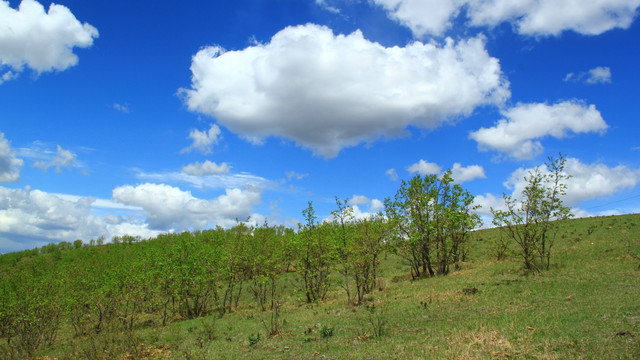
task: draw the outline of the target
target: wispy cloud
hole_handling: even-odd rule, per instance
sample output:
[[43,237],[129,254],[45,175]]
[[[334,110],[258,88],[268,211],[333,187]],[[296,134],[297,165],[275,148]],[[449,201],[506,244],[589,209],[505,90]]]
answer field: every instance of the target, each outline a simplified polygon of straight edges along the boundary
[[340,9],[334,6],[329,4],[327,0],[315,0],[315,3],[324,9],[335,14],[340,14]]
[[129,108],[128,104],[125,103],[125,104],[114,103],[112,107],[116,110],[125,114],[128,114],[129,112]]
[[611,71],[609,67],[597,67],[584,72],[576,73],[572,72],[567,74],[564,79],[565,82],[583,82],[590,85],[597,84],[611,83],[612,76]]
[[305,173],[300,173],[293,171],[287,171],[286,173],[287,179],[291,180],[293,179],[297,180],[301,180],[304,178],[309,176],[309,174]]
[[186,183],[196,188],[205,189],[224,189],[243,188],[253,186],[257,186],[261,188],[269,188],[273,189],[277,187],[276,183],[272,181],[256,175],[246,173],[228,174],[216,174],[201,176],[192,175],[182,172],[147,173],[139,170],[136,175],[138,179],[160,183]]
[[391,168],[384,172],[392,181],[396,181],[400,178],[399,177],[395,169],[396,168]]
[[57,153],[53,158],[48,161],[36,161],[33,166],[41,169],[46,172],[50,167],[55,167],[57,173],[61,173],[63,168],[72,168],[76,162],[76,155],[69,150],[64,149],[59,145],[57,145]]

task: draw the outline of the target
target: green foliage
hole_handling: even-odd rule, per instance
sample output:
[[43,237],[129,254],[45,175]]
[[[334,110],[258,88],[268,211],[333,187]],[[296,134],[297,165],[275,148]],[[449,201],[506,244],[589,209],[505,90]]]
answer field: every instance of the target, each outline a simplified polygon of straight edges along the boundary
[[374,337],[379,337],[385,334],[387,330],[388,320],[388,315],[385,307],[379,304],[373,303],[369,303],[365,305],[364,311],[365,313],[366,322]]
[[249,335],[248,339],[249,345],[250,347],[254,347],[260,342],[261,338],[260,333],[257,333]]
[[306,222],[299,230],[298,266],[300,270],[303,281],[305,296],[308,303],[324,300],[330,285],[329,276],[333,263],[333,253],[330,247],[330,235],[332,231],[331,225],[326,223],[318,224],[313,207],[310,201],[307,208],[302,212]]
[[447,171],[440,178],[435,175],[423,176],[417,175],[408,182],[403,181],[393,200],[388,197],[385,201],[385,210],[391,224],[394,243],[399,255],[406,259],[410,266],[412,278],[418,278],[426,275],[431,276],[438,274],[449,274],[451,265],[457,264],[463,259],[469,231],[478,226],[480,222],[479,216],[472,214],[474,197],[458,184],[454,184],[451,171]]
[[[580,219],[557,224],[558,235],[575,241],[561,241],[553,248],[559,255],[555,266],[542,277],[520,271],[516,260],[489,261],[491,240],[499,237],[503,229],[487,229],[465,234],[464,244],[472,256],[454,275],[411,281],[399,255],[384,253],[397,231],[394,223],[381,216],[339,222],[318,224],[315,219],[296,231],[266,224],[257,227],[242,222],[227,230],[220,228],[199,232],[162,235],[154,239],[125,241],[99,246],[49,246],[47,251],[30,251],[0,256],[0,358],[14,359],[51,357],[60,359],[163,358],[304,358],[312,354],[333,358],[521,358],[606,358],[615,353],[617,358],[636,358],[639,352],[640,310],[638,306],[637,263],[640,216]],[[324,297],[304,305],[305,288],[300,285],[304,272],[303,261],[309,238],[313,264],[325,264],[326,293]],[[434,271],[439,272],[442,246],[436,236],[431,244]],[[345,304],[344,268],[347,272],[353,304]],[[390,280],[383,293],[372,293],[381,283],[381,273]],[[454,241],[450,237],[445,245],[451,250]],[[458,228],[451,226],[444,228],[445,234]]]
[[325,338],[332,337],[334,334],[334,328],[331,326],[326,325],[322,325],[320,329],[320,333],[323,338]]
[[519,245],[524,263],[526,269],[538,271],[548,270],[550,266],[551,251],[560,222],[571,217],[570,209],[563,205],[562,197],[565,193],[566,187],[564,181],[570,177],[564,173],[565,157],[561,155],[556,160],[550,157],[546,167],[546,172],[539,168],[530,171],[524,179],[526,183],[520,202],[511,196],[502,195],[506,206],[506,210],[491,209],[494,225],[500,227],[504,235]]

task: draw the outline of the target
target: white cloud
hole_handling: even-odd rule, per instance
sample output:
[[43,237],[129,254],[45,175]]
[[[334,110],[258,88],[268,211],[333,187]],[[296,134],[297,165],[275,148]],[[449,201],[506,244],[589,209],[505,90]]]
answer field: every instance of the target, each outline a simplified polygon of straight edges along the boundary
[[291,180],[292,179],[301,180],[310,175],[306,173],[300,173],[293,171],[287,171],[286,173],[287,179]]
[[142,180],[160,183],[186,183],[198,188],[219,189],[252,187],[269,188],[275,188],[277,185],[273,182],[262,177],[247,173],[229,174],[217,174],[201,176],[191,175],[183,172],[149,173],[141,172],[136,173],[137,178]]
[[327,0],[315,0],[315,3],[319,6],[326,10],[336,14],[340,14],[340,10],[336,7],[328,3]]
[[611,83],[611,72],[609,67],[596,67],[588,71],[589,76],[587,77],[586,81],[588,84],[607,83]]
[[[353,195],[351,199],[349,199],[349,205],[353,206],[354,210],[357,208],[357,212],[361,215],[364,214],[365,217],[369,217],[371,214],[381,210],[385,207],[382,201],[378,199],[371,199],[366,196],[362,195]],[[358,205],[368,205],[370,213],[362,213],[358,207]]]
[[182,171],[187,174],[196,176],[200,176],[218,174],[225,174],[230,172],[230,168],[226,162],[219,164],[207,160],[201,163],[197,162],[182,167]]
[[400,178],[399,177],[395,168],[391,168],[384,172],[392,181],[396,181]]
[[373,199],[371,202],[370,210],[375,212],[384,209],[384,204],[381,200],[377,199]]
[[457,15],[462,7],[467,1],[461,0],[373,0],[373,2],[383,7],[388,13],[390,18],[409,28],[418,37],[422,37],[426,34],[440,35],[451,26],[451,19]]
[[[142,208],[135,206],[130,206],[107,199],[93,198],[91,196],[91,207],[96,208],[112,210],[121,210],[140,211],[144,210]],[[80,196],[67,194],[57,193],[49,193],[52,195],[64,200],[72,202],[77,202],[87,197]]]
[[113,106],[114,109],[120,112],[127,114],[129,113],[129,108],[127,104],[124,104],[114,103]]
[[[451,175],[455,182],[460,183],[473,180],[473,179],[486,177],[482,166],[478,165],[471,165],[464,167],[459,163],[456,162],[451,169]],[[424,176],[427,175],[442,175],[443,173],[442,168],[437,164],[428,162],[420,158],[419,162],[410,165],[407,169],[410,173],[417,173]]]
[[114,236],[127,234],[146,238],[155,236],[160,232],[147,229],[147,224],[117,216],[100,217],[94,214],[92,209],[96,204],[96,200],[92,198],[47,193],[39,190],[23,189],[12,189],[0,187],[0,250],[5,251],[15,251],[44,245],[50,242],[66,241],[71,242],[77,239],[81,239],[85,241],[103,236],[109,240]]
[[462,167],[460,163],[454,163],[452,170],[452,176],[455,181],[459,183],[470,181],[477,178],[486,178],[483,167],[479,165],[471,165],[466,167]]
[[363,195],[353,195],[351,199],[349,199],[348,203],[351,205],[355,205],[368,204],[372,201],[367,197]]
[[611,83],[611,71],[609,67],[596,67],[586,72],[582,72],[577,74],[572,72],[565,76],[564,81],[578,82],[583,81],[588,84]]
[[0,76],[0,84],[7,81],[12,80],[18,77],[18,73],[16,73],[12,71],[8,71],[6,72]]
[[597,35],[615,28],[628,28],[634,20],[640,0],[595,0],[579,2],[572,0],[373,0],[373,2],[383,7],[388,13],[390,18],[409,28],[415,36],[422,37],[426,34],[441,35],[452,26],[452,22],[464,8],[464,14],[469,20],[469,25],[494,27],[504,22],[510,22],[520,34],[535,36],[558,36],[564,31],[570,30],[587,35]]
[[126,205],[139,206],[144,209],[143,213],[152,229],[178,231],[200,229],[215,225],[227,226],[235,224],[235,219],[244,219],[251,215],[253,206],[260,202],[261,192],[257,187],[248,187],[243,190],[239,189],[226,189],[225,194],[213,199],[207,200],[195,198],[190,192],[181,190],[176,187],[160,184],[145,183],[134,187],[129,185],[118,187],[113,190],[113,199]]
[[208,131],[200,131],[196,129],[191,130],[188,138],[192,139],[192,144],[188,147],[182,150],[183,153],[190,152],[195,150],[200,152],[204,154],[210,154],[212,151],[212,146],[218,143],[220,139],[221,130],[218,126],[214,124],[210,124],[210,127]]
[[[572,177],[564,182],[567,186],[566,194],[563,198],[564,205],[570,207],[573,214],[578,217],[621,214],[622,213],[637,213],[637,207],[619,208],[611,208],[593,213],[577,207],[585,201],[606,198],[622,191],[633,189],[640,184],[640,169],[631,169],[623,165],[611,167],[601,163],[585,164],[574,158],[566,158],[565,173]],[[498,210],[506,210],[506,206],[501,196],[488,193],[484,195],[475,195],[474,205],[481,205],[476,211],[483,219],[486,227],[491,224],[491,208]],[[527,184],[524,178],[535,168],[519,168],[511,174],[504,184],[510,191],[509,195],[516,199],[521,199],[523,190]],[[543,165],[539,167],[543,174],[548,173],[547,167]]]
[[418,173],[422,175],[428,175],[439,174],[441,170],[440,166],[434,163],[429,163],[422,159],[420,159],[418,163],[415,163],[406,168],[411,173]]
[[3,74],[3,81],[14,77],[26,66],[38,73],[49,71],[61,71],[78,64],[78,56],[72,52],[74,47],[87,48],[93,44],[93,39],[98,37],[98,30],[87,23],[81,24],[66,6],[51,4],[47,13],[41,4],[34,0],[23,0],[17,10],[10,7],[9,1],[0,1],[0,68],[7,66],[14,71]]
[[38,161],[33,164],[34,168],[35,167],[41,168],[43,171],[47,171],[51,167],[55,167],[58,173],[62,172],[62,168],[72,168],[76,161],[76,155],[70,151],[64,149],[59,145],[57,145],[57,155],[49,161]]
[[[488,216],[492,215],[490,209],[499,210],[507,210],[502,196],[497,196],[493,194],[488,193],[484,195],[475,195],[473,206],[479,205],[480,207],[476,211],[479,215]],[[488,221],[484,220],[482,221],[486,223]]]
[[607,129],[607,125],[594,105],[587,106],[582,103],[574,101],[567,101],[551,105],[541,103],[519,104],[512,108],[502,111],[503,118],[492,128],[482,128],[469,134],[471,138],[478,142],[479,150],[496,150],[507,154],[516,159],[531,159],[543,152],[543,146],[538,139],[550,136],[560,139],[569,136],[569,133],[603,132]]
[[18,182],[20,178],[20,170],[24,163],[24,161],[16,156],[16,152],[12,150],[10,144],[3,134],[5,133],[0,133],[0,183]]
[[569,0],[472,0],[468,2],[468,15],[473,25],[481,25],[496,26],[505,21],[513,23],[520,34],[539,36],[560,35],[563,31],[570,30],[587,35],[597,35],[615,28],[629,28],[636,14],[636,10],[640,5],[640,0],[596,0],[577,2]]
[[443,44],[415,42],[404,47],[386,47],[366,40],[360,31],[347,35],[336,35],[327,27],[308,24],[303,26],[287,27],[273,36],[270,43],[255,45],[239,51],[226,51],[220,47],[206,47],[192,57],[192,89],[181,89],[189,109],[214,117],[220,124],[257,145],[270,136],[284,137],[325,157],[334,157],[344,148],[386,137],[391,138],[404,135],[408,125],[424,128],[433,128],[470,114],[477,106],[502,104],[510,95],[507,82],[502,75],[498,60],[488,55],[482,37],[456,42],[448,38]]
[[[566,181],[567,187],[567,193],[564,199],[567,206],[577,206],[582,202],[588,200],[601,198],[612,195],[623,190],[634,189],[640,182],[640,169],[631,169],[622,165],[611,167],[601,163],[589,164],[585,164],[574,158],[567,158],[565,166],[565,173],[572,177]],[[513,190],[513,195],[519,196],[526,185],[524,178],[532,168],[526,169],[520,168],[511,174],[510,178],[504,183],[508,188]],[[542,167],[545,172],[547,167]]]

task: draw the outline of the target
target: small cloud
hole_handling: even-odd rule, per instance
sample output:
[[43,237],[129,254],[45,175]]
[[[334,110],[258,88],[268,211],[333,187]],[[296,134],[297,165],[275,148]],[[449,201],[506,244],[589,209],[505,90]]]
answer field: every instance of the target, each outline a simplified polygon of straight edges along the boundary
[[570,71],[565,77],[563,81],[566,82],[572,81],[577,77],[575,73],[571,72]]
[[49,161],[36,161],[33,166],[41,169],[46,172],[50,167],[56,167],[56,172],[61,173],[63,168],[72,168],[76,161],[76,155],[70,151],[64,149],[59,145],[57,145],[57,155]]
[[319,6],[328,11],[336,14],[340,14],[340,10],[334,6],[328,4],[327,0],[315,0],[315,3]]
[[566,101],[551,105],[544,103],[532,103],[524,104],[520,103],[513,107],[501,111],[503,118],[497,121],[494,127],[480,129],[470,133],[470,137],[478,143],[478,148],[482,151],[495,150],[503,153],[517,160],[523,160],[532,159],[545,151],[541,139],[548,137],[562,139],[575,134],[596,132],[603,133],[608,127],[595,105],[588,105],[580,101]]
[[213,162],[207,160],[201,163],[197,162],[182,167],[182,171],[187,174],[197,176],[201,176],[217,174],[225,174],[230,172],[230,168],[226,162],[224,162],[219,165]]
[[114,109],[120,112],[127,114],[129,113],[129,109],[128,104],[125,103],[124,105],[116,103],[114,103],[113,106]]
[[383,209],[384,207],[384,206],[383,202],[378,199],[374,199],[371,201],[370,210],[373,211],[378,211]]
[[460,183],[472,180],[478,178],[486,178],[485,172],[483,167],[479,165],[471,165],[466,167],[462,167],[460,163],[454,163],[452,170],[452,177],[456,182]]
[[417,163],[413,164],[406,168],[411,173],[418,173],[422,175],[431,175],[440,173],[441,167],[434,163],[430,163],[426,161],[422,159]]
[[351,205],[355,205],[368,204],[372,201],[367,197],[363,195],[353,195],[353,197],[349,200],[349,204]]
[[394,168],[390,168],[385,173],[392,181],[396,181],[400,178],[399,177],[395,169]]
[[587,84],[607,83],[611,83],[611,72],[609,67],[596,67],[588,71],[588,76],[586,80]]
[[7,71],[7,72],[1,75],[0,78],[0,84],[2,84],[4,82],[12,80],[18,77],[18,73],[13,72],[11,71]]
[[292,180],[293,179],[297,180],[301,180],[304,178],[309,176],[309,174],[304,173],[300,173],[293,171],[287,171],[286,174],[288,180]]
[[188,138],[192,139],[192,144],[188,147],[182,150],[181,153],[187,153],[196,150],[204,154],[209,154],[213,151],[211,149],[213,145],[217,144],[221,138],[220,136],[221,132],[220,128],[214,124],[210,124],[210,127],[208,131],[200,131],[196,129],[192,129],[189,134]]
[[612,83],[611,79],[612,75],[609,67],[596,67],[585,72],[577,73],[571,72],[566,75],[563,81],[566,82],[582,82],[591,85],[595,84]]

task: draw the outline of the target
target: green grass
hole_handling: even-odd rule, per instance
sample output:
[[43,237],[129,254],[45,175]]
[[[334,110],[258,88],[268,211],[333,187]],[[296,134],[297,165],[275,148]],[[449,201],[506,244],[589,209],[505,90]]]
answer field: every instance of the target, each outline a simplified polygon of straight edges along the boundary
[[[165,327],[141,327],[131,335],[141,349],[136,356],[157,359],[390,359],[394,358],[429,359],[489,359],[512,358],[541,359],[640,359],[640,261],[629,255],[627,239],[632,240],[631,253],[640,254],[640,215],[579,219],[567,222],[558,235],[553,251],[551,270],[540,274],[525,272],[515,249],[506,261],[495,261],[490,256],[492,243],[499,234],[495,229],[475,232],[471,259],[450,275],[411,281],[408,275],[409,268],[391,254],[382,262],[384,291],[375,291],[362,306],[347,306],[344,292],[336,282],[326,301],[318,304],[305,304],[295,288],[297,279],[294,273],[287,274],[283,281],[282,333],[270,338],[262,322],[268,322],[270,313],[258,310],[249,298],[242,299],[239,310],[219,318],[215,316],[174,322]],[[59,359],[82,357],[79,350],[88,339],[73,339],[69,329],[62,329],[59,336],[62,344],[41,353]],[[467,294],[464,289],[478,289]]]

